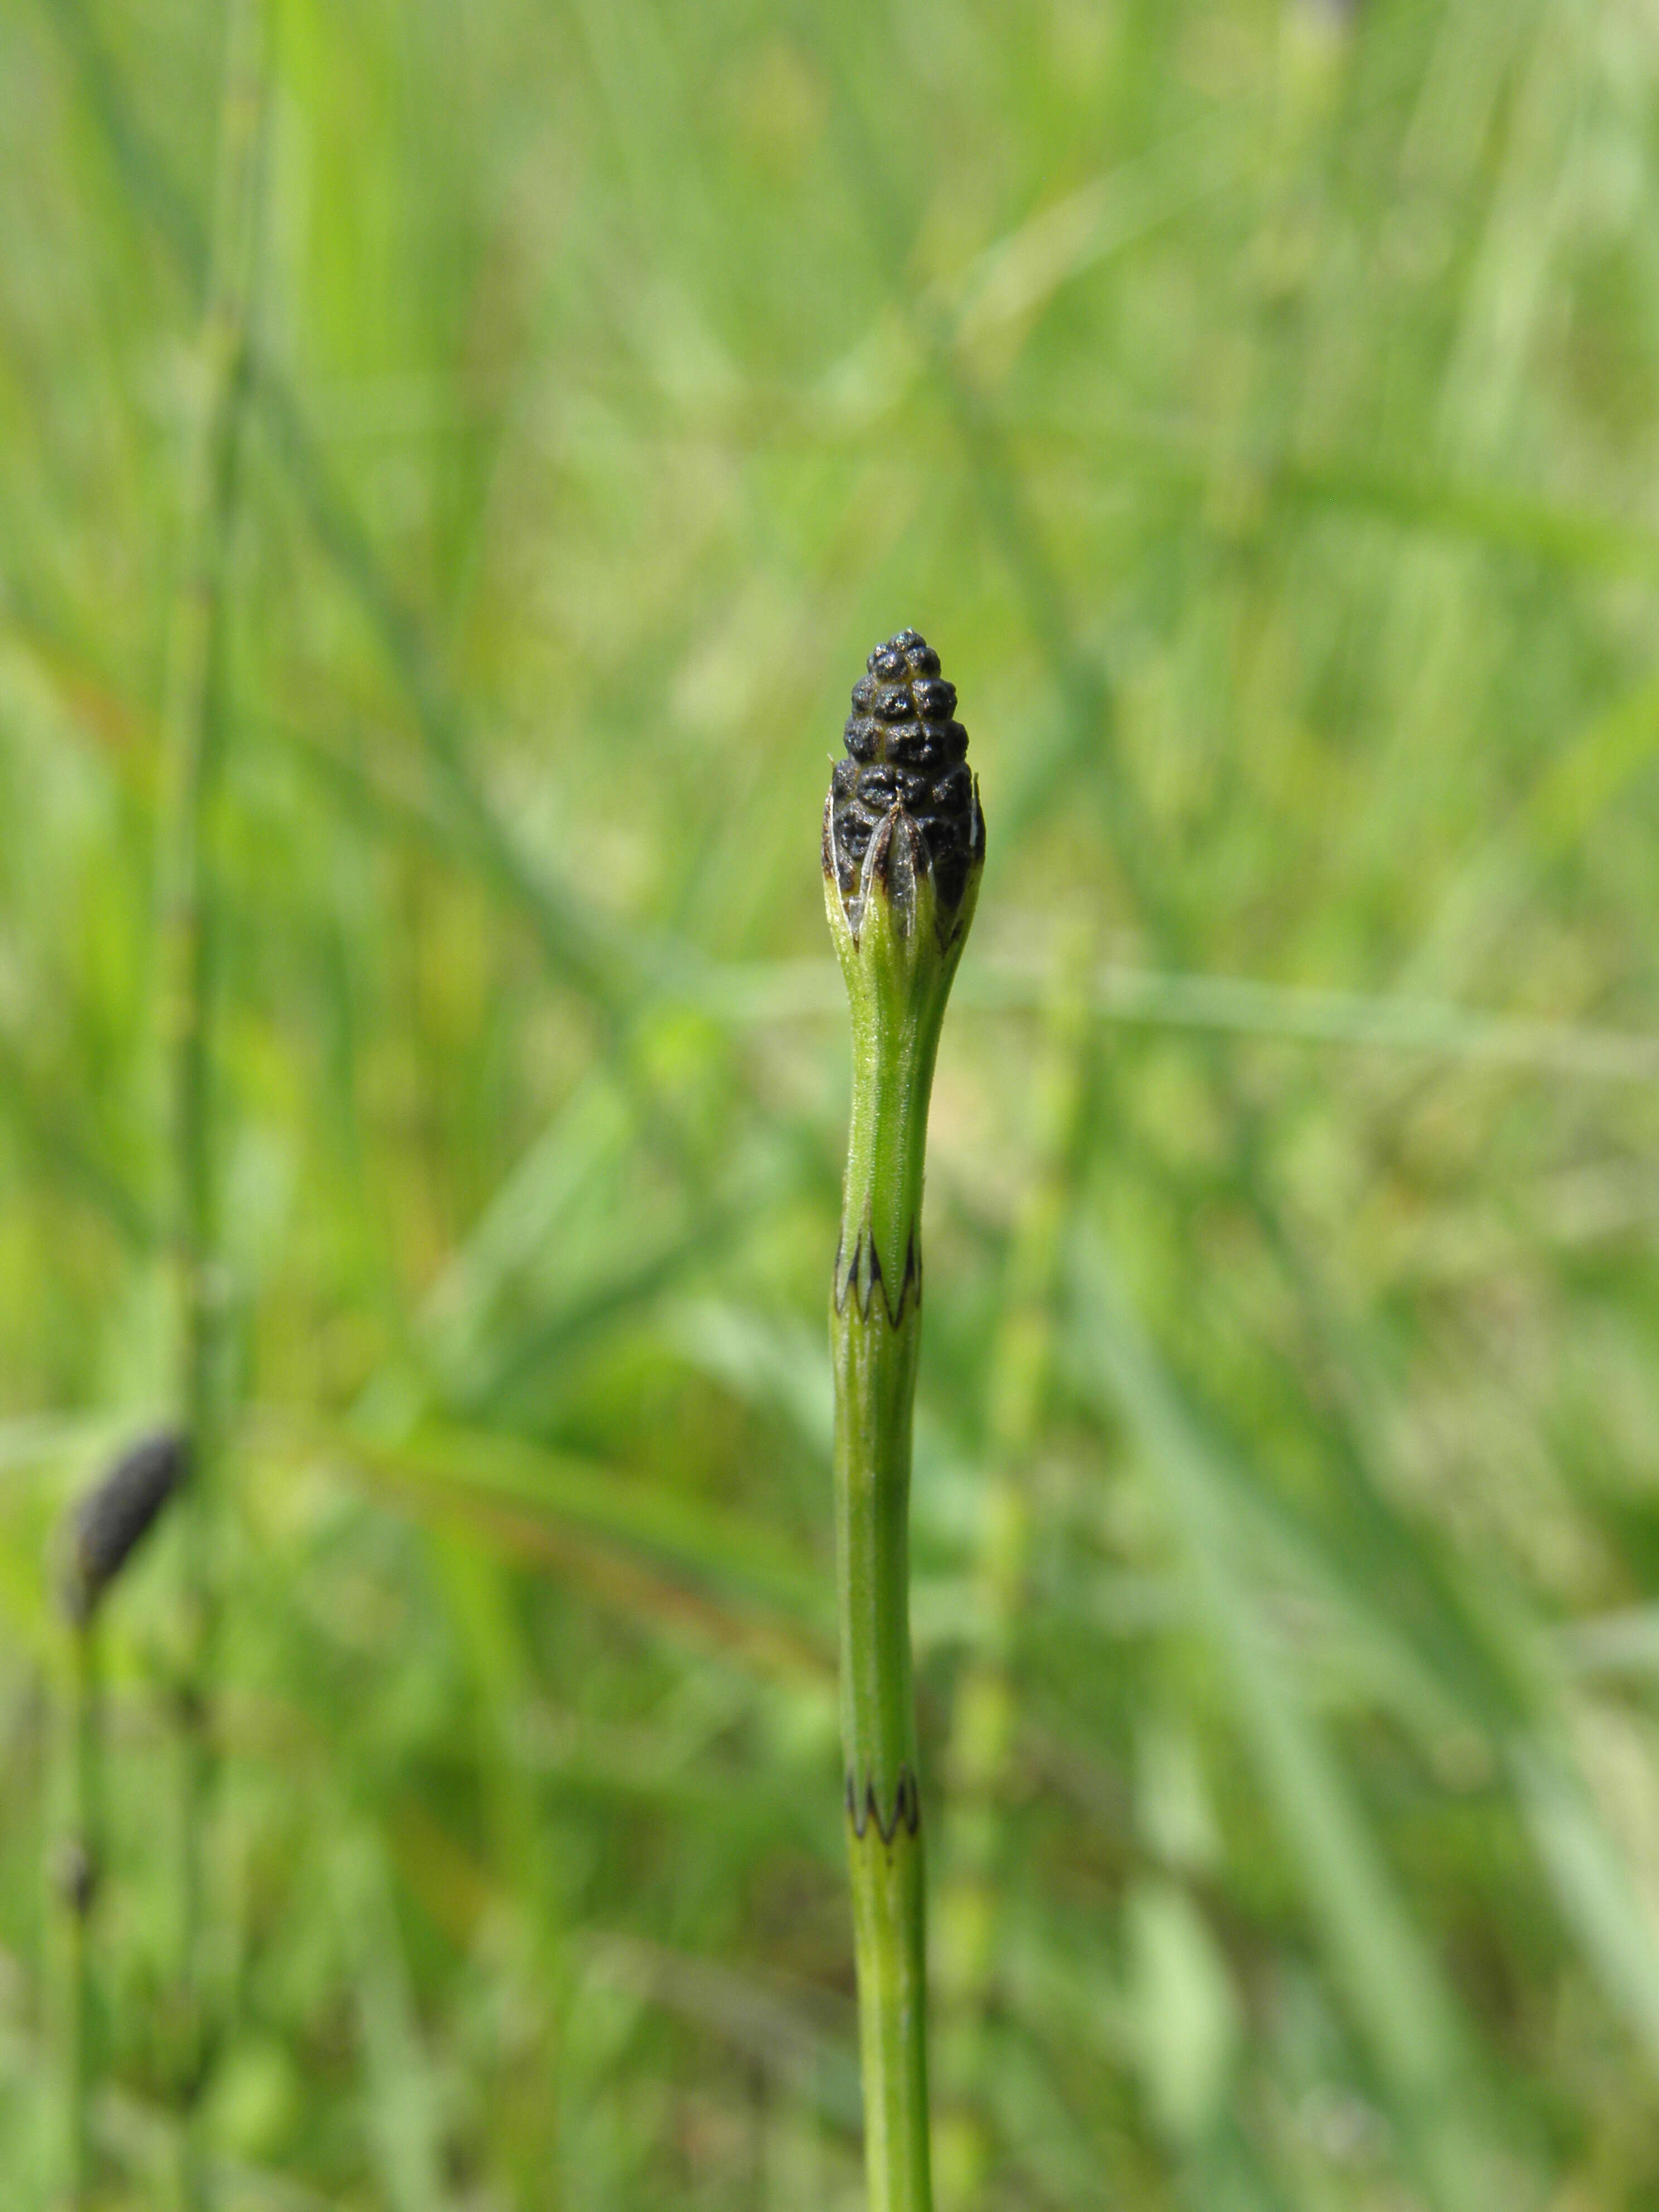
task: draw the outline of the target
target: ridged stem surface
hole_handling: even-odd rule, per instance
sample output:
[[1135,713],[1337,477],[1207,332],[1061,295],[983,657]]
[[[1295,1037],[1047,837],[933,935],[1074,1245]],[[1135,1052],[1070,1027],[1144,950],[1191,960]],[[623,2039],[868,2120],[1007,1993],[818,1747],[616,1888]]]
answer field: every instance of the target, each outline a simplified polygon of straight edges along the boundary
[[825,810],[823,854],[826,908],[851,1005],[853,1079],[848,1153],[831,1305],[836,1405],[835,1477],[842,1726],[846,1764],[845,1800],[859,1989],[869,2212],[931,2212],[924,1861],[908,1618],[908,1514],[914,1406],[922,1297],[921,1215],[928,1109],[945,1006],[970,919],[983,859],[983,826],[951,687],[920,634],[907,629],[876,649],[854,693],[845,761],[837,764]]
[[923,1857],[909,1639],[908,1525],[914,1395],[921,1321],[920,1206],[927,1117],[938,1030],[878,1021],[854,1018],[854,1080],[848,1164],[831,1322],[837,1406],[835,1460],[842,1735],[846,1758],[848,1833],[859,1983],[871,2212],[924,2212],[929,2207]]

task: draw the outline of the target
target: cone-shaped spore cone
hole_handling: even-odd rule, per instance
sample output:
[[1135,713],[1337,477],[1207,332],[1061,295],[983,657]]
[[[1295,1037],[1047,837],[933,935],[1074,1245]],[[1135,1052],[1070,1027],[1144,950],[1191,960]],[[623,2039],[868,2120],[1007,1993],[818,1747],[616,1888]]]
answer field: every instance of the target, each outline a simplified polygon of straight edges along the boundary
[[[847,757],[836,764],[826,826],[826,865],[832,868],[850,921],[856,928],[866,861],[884,823],[896,813],[919,833],[920,848],[933,875],[941,929],[948,929],[962,906],[969,883],[983,855],[984,833],[975,779],[966,763],[968,732],[955,717],[957,688],[941,675],[939,656],[915,629],[906,628],[876,648],[868,657],[866,673],[854,685],[843,735]],[[898,848],[915,850],[915,840],[893,838]]]

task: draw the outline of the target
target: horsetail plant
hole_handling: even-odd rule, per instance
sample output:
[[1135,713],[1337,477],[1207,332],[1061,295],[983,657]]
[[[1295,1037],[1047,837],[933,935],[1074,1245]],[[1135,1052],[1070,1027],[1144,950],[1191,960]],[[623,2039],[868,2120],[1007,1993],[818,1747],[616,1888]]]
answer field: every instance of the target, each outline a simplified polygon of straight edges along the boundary
[[939,1041],[948,995],[974,912],[983,861],[985,830],[953,686],[940,676],[939,655],[911,629],[876,648],[856,686],[823,817],[822,854],[827,913],[851,1006],[853,1086],[842,1227],[832,1283],[831,1338],[836,1389],[835,1481],[842,1721],[860,2011],[869,2212],[930,2212],[923,1854],[908,1621],[908,1511],[922,1279],[920,1220],[927,1115]]
[[58,1857],[57,1886],[67,1913],[64,2045],[64,2202],[76,2212],[88,2201],[91,2166],[88,2116],[96,2058],[93,2030],[91,1922],[101,1871],[103,1735],[97,1622],[104,1597],[180,1483],[185,1463],[185,1441],[175,1432],[161,1431],[131,1447],[77,1505],[68,1529],[59,1592],[72,1643],[68,1822]]
[[230,718],[231,571],[241,491],[242,422],[253,379],[252,342],[266,96],[266,0],[225,0],[218,155],[207,289],[200,332],[201,393],[186,482],[163,735],[160,1024],[166,1060],[171,1188],[167,1212],[173,1297],[173,1386],[179,1419],[189,1443],[190,1477],[183,1508],[177,1708],[180,1742],[179,1826],[179,2153],[173,2199],[181,2212],[204,2212],[214,2195],[203,2142],[204,2094],[215,2045],[204,1981],[207,1831],[216,1790],[217,1759],[212,1705],[221,1600],[221,1531],[228,1422],[227,1300],[219,1224],[219,1120],[215,1031],[222,899],[216,848]]

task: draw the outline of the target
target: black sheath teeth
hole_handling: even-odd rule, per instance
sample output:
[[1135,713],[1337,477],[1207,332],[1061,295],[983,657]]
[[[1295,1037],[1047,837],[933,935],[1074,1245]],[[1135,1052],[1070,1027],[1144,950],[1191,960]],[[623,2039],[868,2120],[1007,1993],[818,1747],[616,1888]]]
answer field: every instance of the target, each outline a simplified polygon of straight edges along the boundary
[[960,902],[982,836],[973,780],[963,764],[968,732],[954,717],[957,688],[939,675],[939,658],[916,630],[906,629],[873,650],[867,659],[868,672],[854,685],[843,740],[848,758],[836,765],[832,784],[833,847],[837,882],[844,899],[859,895],[861,866],[878,821],[896,804],[921,830],[940,905],[952,908]]
[[861,1791],[850,1771],[846,1778],[845,1798],[848,1818],[857,1838],[862,1843],[872,1827],[884,1846],[891,1849],[902,1828],[913,1838],[918,1833],[921,1823],[921,1802],[917,1779],[908,1766],[899,1767],[891,1812],[884,1814],[873,1778],[866,1780]]

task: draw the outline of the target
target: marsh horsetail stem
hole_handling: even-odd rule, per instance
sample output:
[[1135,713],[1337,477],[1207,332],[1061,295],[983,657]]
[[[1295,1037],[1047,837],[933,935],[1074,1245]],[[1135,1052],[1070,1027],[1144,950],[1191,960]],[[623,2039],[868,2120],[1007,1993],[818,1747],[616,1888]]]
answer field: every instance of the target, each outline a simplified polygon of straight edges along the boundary
[[206,2148],[207,2087],[221,2033],[208,1978],[209,1832],[216,1805],[219,1764],[215,1711],[228,1468],[230,1340],[221,1220],[223,1097],[218,1081],[217,1030],[223,890],[219,851],[231,717],[234,556],[241,503],[243,420],[252,388],[266,94],[267,0],[222,0],[223,58],[211,243],[198,349],[200,380],[183,507],[163,737],[161,912],[159,1010],[168,1073],[171,1167],[168,1224],[173,1294],[173,1390],[178,1419],[189,1443],[190,1479],[180,1497],[179,1597],[175,1655],[179,1749],[178,2038],[173,2069],[179,2128],[173,2201],[180,2212],[207,2212],[219,2193]]
[[852,1103],[842,1228],[832,1284],[831,1339],[836,1383],[835,1471],[842,1721],[858,1978],[869,2212],[930,2212],[922,1832],[908,1628],[908,1522],[913,1412],[922,1288],[920,1218],[928,1107],[944,1009],[975,908],[985,838],[977,787],[965,763],[967,740],[936,653],[908,629],[875,649],[858,684],[823,816],[822,853],[827,915],[848,992],[852,1020]]
[[89,2119],[97,2062],[93,2001],[92,1918],[101,1870],[103,1735],[97,1620],[106,1594],[164,1508],[185,1473],[185,1449],[179,1435],[164,1431],[131,1446],[76,1507],[66,1531],[59,1590],[72,1644],[66,1820],[58,1856],[57,1886],[64,1911],[62,2057],[64,2074],[63,2204],[76,2212],[90,2202],[93,2185]]

